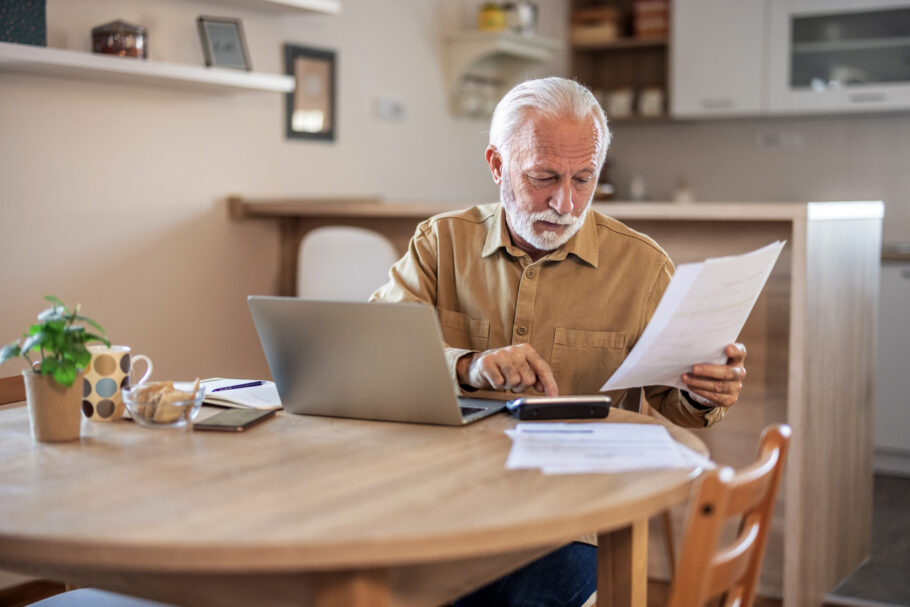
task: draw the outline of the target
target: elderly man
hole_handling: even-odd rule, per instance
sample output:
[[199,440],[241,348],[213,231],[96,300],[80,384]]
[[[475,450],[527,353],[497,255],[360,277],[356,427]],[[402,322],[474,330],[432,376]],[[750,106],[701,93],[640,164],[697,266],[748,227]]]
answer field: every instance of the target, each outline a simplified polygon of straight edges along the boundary
[[[604,113],[592,94],[576,82],[560,78],[525,81],[508,92],[494,110],[485,157],[495,183],[500,186],[500,202],[436,216],[419,225],[404,257],[390,271],[391,280],[373,295],[373,300],[425,302],[436,306],[446,345],[446,354],[453,379],[466,392],[493,397],[519,393],[542,394],[595,394],[629,352],[648,323],[675,269],[669,257],[653,240],[589,208],[611,138]],[[458,605],[581,605],[595,588],[596,550],[585,537],[461,600]],[[744,376],[745,347],[733,343],[726,348],[727,364],[698,364],[681,377],[688,391],[662,386],[644,387],[648,404],[675,423],[696,428],[714,424],[737,402]],[[643,390],[628,390],[611,393],[615,405],[638,409]]]

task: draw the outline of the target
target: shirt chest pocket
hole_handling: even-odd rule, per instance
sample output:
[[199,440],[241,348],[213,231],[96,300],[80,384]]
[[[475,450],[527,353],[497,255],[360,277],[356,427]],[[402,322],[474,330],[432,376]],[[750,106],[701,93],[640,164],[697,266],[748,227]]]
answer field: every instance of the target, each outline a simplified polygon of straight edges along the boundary
[[438,308],[439,319],[445,342],[450,347],[482,351],[488,349],[490,330],[490,321],[473,319],[466,315],[456,312]]
[[556,328],[550,362],[559,390],[561,394],[597,394],[603,384],[622,362],[626,355],[626,336],[624,332],[588,331],[564,328]]

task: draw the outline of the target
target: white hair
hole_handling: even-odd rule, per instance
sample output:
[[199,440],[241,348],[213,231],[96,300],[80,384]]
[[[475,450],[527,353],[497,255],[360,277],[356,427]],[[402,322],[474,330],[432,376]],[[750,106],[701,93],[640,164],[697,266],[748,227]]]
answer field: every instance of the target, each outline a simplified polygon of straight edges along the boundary
[[582,121],[590,115],[594,118],[596,129],[600,131],[593,133],[597,141],[597,165],[598,169],[603,165],[611,139],[606,117],[600,104],[591,92],[576,81],[558,77],[550,77],[525,81],[512,88],[498,103],[491,118],[489,144],[495,146],[503,161],[507,162],[511,152],[511,145],[516,131],[526,118],[528,111],[538,111],[555,118],[566,117]]

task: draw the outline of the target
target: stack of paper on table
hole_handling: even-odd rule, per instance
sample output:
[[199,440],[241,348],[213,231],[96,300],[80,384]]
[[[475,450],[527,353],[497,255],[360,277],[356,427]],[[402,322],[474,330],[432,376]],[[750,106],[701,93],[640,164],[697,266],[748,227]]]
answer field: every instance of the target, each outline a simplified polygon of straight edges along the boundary
[[534,423],[519,423],[515,429],[505,431],[514,441],[506,463],[507,469],[539,468],[546,474],[569,474],[623,472],[641,469],[715,467],[709,459],[674,441],[665,427],[653,424],[601,423]]
[[274,382],[262,380],[260,385],[242,388],[216,391],[216,389],[258,382],[260,380],[238,379],[211,378],[200,381],[206,389],[204,403],[235,408],[250,408],[264,410],[278,409],[283,407]]

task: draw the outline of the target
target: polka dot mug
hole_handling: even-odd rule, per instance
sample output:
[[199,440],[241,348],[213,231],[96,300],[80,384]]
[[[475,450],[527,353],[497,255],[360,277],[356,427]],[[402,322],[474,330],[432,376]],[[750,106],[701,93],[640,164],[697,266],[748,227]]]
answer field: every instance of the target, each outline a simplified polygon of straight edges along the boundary
[[96,421],[110,421],[120,419],[123,415],[125,408],[122,399],[121,389],[131,386],[131,366],[134,361],[140,360],[146,363],[146,372],[137,383],[145,382],[152,373],[153,367],[151,360],[146,355],[131,355],[131,347],[115,345],[109,347],[102,345],[87,346],[92,355],[91,361],[84,374],[82,409],[84,417]]

